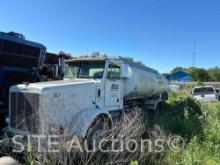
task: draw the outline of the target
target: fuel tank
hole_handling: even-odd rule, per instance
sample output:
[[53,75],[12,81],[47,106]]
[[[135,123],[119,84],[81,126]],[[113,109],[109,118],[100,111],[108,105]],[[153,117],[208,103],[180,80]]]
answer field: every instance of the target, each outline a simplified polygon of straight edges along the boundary
[[169,90],[169,81],[157,71],[153,69],[147,67],[143,65],[130,62],[123,60],[124,61],[122,74],[124,75],[124,88],[125,98],[134,97],[141,97],[148,98],[156,96],[159,96],[161,93],[166,92]]

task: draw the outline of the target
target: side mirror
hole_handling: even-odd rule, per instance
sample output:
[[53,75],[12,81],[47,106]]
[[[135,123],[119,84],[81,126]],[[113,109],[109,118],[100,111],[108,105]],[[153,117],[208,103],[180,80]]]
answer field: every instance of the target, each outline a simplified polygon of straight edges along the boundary
[[217,88],[214,90],[218,93],[219,93],[219,89]]
[[129,77],[128,72],[129,72],[129,68],[127,64],[122,64],[121,67],[121,72],[120,77],[121,79],[125,79]]

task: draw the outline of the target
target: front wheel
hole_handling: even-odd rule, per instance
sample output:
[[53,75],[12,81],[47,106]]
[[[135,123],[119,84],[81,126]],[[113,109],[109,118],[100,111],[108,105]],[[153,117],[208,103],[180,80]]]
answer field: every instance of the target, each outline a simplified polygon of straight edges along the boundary
[[87,135],[85,140],[87,140],[87,145],[89,149],[91,149],[95,146],[97,146],[100,140],[105,137],[108,131],[111,127],[110,120],[106,117],[100,116],[102,117],[98,117],[93,123],[90,127],[87,132]]

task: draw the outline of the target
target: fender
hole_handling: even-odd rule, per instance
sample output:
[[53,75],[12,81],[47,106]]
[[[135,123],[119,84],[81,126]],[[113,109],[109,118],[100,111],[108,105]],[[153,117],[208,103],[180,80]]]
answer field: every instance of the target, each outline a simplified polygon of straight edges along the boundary
[[74,117],[74,118],[73,122],[74,126],[70,128],[69,132],[73,135],[77,135],[78,137],[83,138],[86,136],[87,131],[92,124],[97,118],[98,116],[103,115],[107,116],[110,120],[110,121],[112,125],[112,119],[110,114],[108,113],[110,112],[103,112],[102,110],[95,108],[93,109],[85,109],[81,111],[77,114]]

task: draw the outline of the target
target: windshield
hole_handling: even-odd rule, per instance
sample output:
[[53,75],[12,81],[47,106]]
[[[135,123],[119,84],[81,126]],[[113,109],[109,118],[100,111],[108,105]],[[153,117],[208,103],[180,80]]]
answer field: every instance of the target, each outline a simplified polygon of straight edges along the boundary
[[76,61],[78,62],[69,63],[67,69],[66,68],[65,78],[86,78],[101,79],[103,76],[105,65],[105,61]]
[[200,88],[195,88],[194,90],[194,94],[193,92],[194,95],[205,94],[215,93],[214,89],[211,87],[204,87]]

